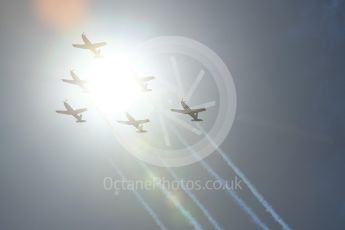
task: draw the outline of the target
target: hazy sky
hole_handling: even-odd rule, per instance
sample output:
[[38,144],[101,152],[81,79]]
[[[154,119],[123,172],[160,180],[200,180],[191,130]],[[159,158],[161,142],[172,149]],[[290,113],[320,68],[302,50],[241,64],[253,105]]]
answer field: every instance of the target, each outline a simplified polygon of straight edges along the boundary
[[[108,1],[104,0],[90,1],[83,6],[83,1],[62,1],[74,14],[54,6],[56,10],[35,8],[33,1],[6,0],[0,2],[0,49],[2,56],[0,60],[0,101],[1,105],[0,134],[0,229],[159,229],[131,192],[123,192],[118,197],[104,190],[102,185],[104,177],[116,175],[108,161],[108,156],[113,154],[130,178],[139,178],[143,173],[136,159],[124,151],[114,138],[104,121],[95,119],[97,115],[95,111],[88,112],[89,123],[78,125],[53,113],[61,106],[63,100],[74,96],[75,89],[65,87],[60,81],[61,76],[66,75],[74,62],[75,52],[70,45],[83,31],[101,39],[102,35],[112,36],[117,40],[134,44],[156,36],[175,35],[190,37],[207,45],[221,57],[231,71],[236,85],[238,107],[234,125],[228,137],[221,147],[237,164],[285,221],[294,229],[345,229],[345,186],[343,177],[345,172],[345,112],[344,108],[345,36],[345,2],[341,1],[260,1],[237,0],[225,1],[156,1],[150,0]],[[215,219],[226,229],[257,229],[241,209],[222,192],[196,192],[197,196],[209,209]],[[143,194],[165,224],[172,229],[190,229],[191,227],[159,192]],[[241,195],[265,223],[275,229],[279,227],[246,189]],[[204,179],[209,177],[198,163],[175,170],[182,178]],[[216,153],[205,160],[225,178],[233,178],[234,174]],[[185,205],[206,228],[210,226],[200,211],[186,199]],[[75,99],[79,105],[85,105],[86,101]],[[165,175],[164,169],[152,168]]]

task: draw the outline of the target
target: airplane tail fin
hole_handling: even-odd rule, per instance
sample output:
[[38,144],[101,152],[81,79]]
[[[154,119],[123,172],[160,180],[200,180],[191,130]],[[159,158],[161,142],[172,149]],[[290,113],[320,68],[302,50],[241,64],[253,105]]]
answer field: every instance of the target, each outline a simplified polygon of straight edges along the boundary
[[147,131],[143,129],[143,124],[140,124],[138,127],[137,133],[143,133],[147,132]]
[[99,49],[95,51],[95,58],[103,58],[103,56],[101,54],[101,50]]
[[140,129],[142,130],[137,130],[137,133],[146,133],[148,131],[146,130]]
[[76,122],[79,123],[83,123],[87,121],[85,120],[83,120],[82,117],[83,117],[81,113],[78,117]]
[[144,92],[148,92],[152,91],[152,89],[145,87],[141,90]]

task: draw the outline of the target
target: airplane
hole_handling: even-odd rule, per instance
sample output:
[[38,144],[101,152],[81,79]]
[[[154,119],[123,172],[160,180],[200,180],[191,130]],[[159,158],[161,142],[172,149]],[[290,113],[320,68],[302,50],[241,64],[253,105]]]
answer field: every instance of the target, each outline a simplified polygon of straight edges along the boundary
[[128,121],[116,121],[119,123],[123,124],[130,125],[134,126],[137,130],[138,133],[143,133],[147,132],[147,131],[143,129],[143,124],[148,122],[151,120],[147,119],[141,120],[136,120],[128,113],[126,113],[126,114]]
[[96,58],[100,58],[101,57],[100,52],[101,50],[99,48],[104,46],[108,44],[106,42],[92,43],[83,32],[82,37],[82,39],[84,43],[85,44],[72,44],[73,47],[83,49],[87,49],[94,53]]
[[65,111],[56,111],[56,113],[68,115],[72,115],[75,119],[76,117],[76,122],[79,123],[86,122],[86,120],[84,120],[83,121],[81,112],[82,113],[87,111],[87,108],[75,109],[73,109],[65,100],[64,105],[66,109]]
[[202,119],[199,119],[198,116],[199,112],[202,112],[207,110],[204,108],[191,109],[186,103],[185,101],[181,100],[181,104],[183,108],[182,110],[178,109],[171,109],[171,111],[184,114],[188,114],[189,115],[193,118],[192,121],[202,121]]
[[153,76],[146,76],[148,77],[139,78],[137,81],[140,86],[144,92],[152,91],[152,89],[149,89],[148,86],[148,81],[150,81],[156,78]]
[[88,81],[82,80],[74,73],[71,69],[70,74],[72,78],[72,80],[62,79],[63,82],[79,86],[81,88],[85,91],[87,91],[87,87],[86,86],[88,83]]

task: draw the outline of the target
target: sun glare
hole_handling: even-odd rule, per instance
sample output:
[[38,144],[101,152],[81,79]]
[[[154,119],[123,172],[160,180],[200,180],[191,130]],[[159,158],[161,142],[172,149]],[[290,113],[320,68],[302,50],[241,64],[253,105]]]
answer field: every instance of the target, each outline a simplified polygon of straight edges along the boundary
[[131,65],[130,58],[123,54],[104,58],[95,59],[90,65],[87,72],[89,81],[88,90],[92,98],[101,110],[108,115],[120,112],[126,112],[140,97],[140,88],[136,80],[135,71]]

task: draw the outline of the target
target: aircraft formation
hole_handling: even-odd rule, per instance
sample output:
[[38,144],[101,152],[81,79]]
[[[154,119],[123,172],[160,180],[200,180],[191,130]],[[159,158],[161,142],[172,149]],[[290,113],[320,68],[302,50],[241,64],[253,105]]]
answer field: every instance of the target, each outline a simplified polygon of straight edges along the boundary
[[[92,43],[87,37],[84,33],[81,35],[84,44],[72,44],[72,46],[76,48],[88,50],[95,55],[94,58],[101,58],[101,50],[100,48],[105,46],[108,44],[106,42],[102,42]],[[171,109],[172,112],[180,113],[182,114],[189,115],[193,119],[190,121],[203,121],[199,117],[200,112],[206,111],[206,108],[191,108],[182,98],[181,102],[182,109]],[[83,108],[75,109],[66,101],[64,101],[65,110],[57,110],[56,113],[61,114],[73,116],[78,124],[87,121],[82,119],[82,113],[83,113],[89,110],[87,108]],[[148,119],[135,119],[132,115],[127,112],[126,114],[127,120],[125,121],[117,121],[118,123],[132,126],[136,129],[138,133],[144,133],[148,131],[143,129],[144,124],[151,121]],[[71,79],[62,79],[63,83],[71,84],[80,87],[84,92],[88,93],[88,89],[87,86],[90,82],[80,79],[79,77],[72,69],[70,72]],[[141,88],[143,92],[148,92],[153,90],[148,87],[148,82],[156,78],[153,76],[146,76],[148,77],[137,78],[136,80],[138,84]]]

